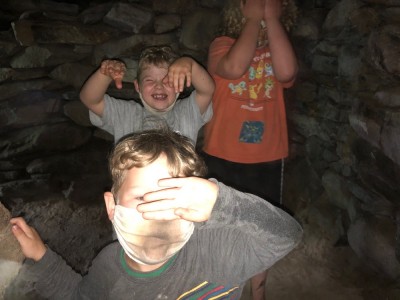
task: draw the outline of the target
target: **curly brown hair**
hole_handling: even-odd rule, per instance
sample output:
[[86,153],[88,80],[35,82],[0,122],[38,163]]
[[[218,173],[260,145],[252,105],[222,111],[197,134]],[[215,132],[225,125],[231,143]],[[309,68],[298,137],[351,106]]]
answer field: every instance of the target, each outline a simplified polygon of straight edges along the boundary
[[[242,29],[243,23],[242,21],[244,17],[243,16],[240,5],[241,1],[246,2],[246,0],[226,0],[225,4],[222,10],[222,20],[220,29],[218,34],[222,36],[227,36],[236,39],[238,38]],[[297,19],[298,13],[297,6],[294,0],[282,0],[282,15],[281,19],[282,23],[288,32],[294,26]]]
[[109,167],[112,178],[113,185],[111,191],[116,196],[125,178],[126,172],[132,168],[141,168],[146,166],[157,160],[160,156],[165,155],[167,159],[170,175],[173,177],[205,176],[207,170],[204,162],[200,156],[196,152],[192,141],[188,138],[167,128],[161,129],[149,130],[131,134],[124,137],[114,147],[109,157]]
[[149,65],[155,65],[155,66],[168,68],[172,63],[174,61],[179,57],[178,54],[173,51],[171,47],[167,46],[152,46],[144,49],[141,53],[139,60],[137,74],[137,79],[140,83],[140,77],[144,69]]

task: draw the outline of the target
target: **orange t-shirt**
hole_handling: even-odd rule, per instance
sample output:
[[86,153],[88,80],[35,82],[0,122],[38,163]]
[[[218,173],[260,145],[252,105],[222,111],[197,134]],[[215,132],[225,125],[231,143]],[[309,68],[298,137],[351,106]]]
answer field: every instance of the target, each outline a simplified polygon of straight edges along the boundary
[[288,140],[285,107],[282,84],[276,80],[273,71],[269,48],[267,47],[258,48],[248,70],[241,78],[233,80],[220,77],[214,73],[217,63],[229,50],[235,40],[228,37],[219,37],[210,44],[208,68],[216,83],[216,88],[213,98],[213,117],[210,122],[206,124],[204,134],[204,151],[210,155],[230,161],[241,163],[252,163],[267,162],[283,158],[288,155]]

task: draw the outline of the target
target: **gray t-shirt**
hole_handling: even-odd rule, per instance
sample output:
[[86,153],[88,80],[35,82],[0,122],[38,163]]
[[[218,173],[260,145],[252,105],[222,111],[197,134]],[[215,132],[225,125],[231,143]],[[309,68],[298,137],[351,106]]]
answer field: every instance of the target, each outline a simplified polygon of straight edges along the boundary
[[128,267],[124,259],[123,250],[117,241],[104,248],[94,260],[88,274],[83,277],[72,270],[61,257],[49,249],[41,260],[35,264],[28,260],[21,271],[26,273],[26,278],[34,279],[36,288],[40,294],[49,299],[132,299],[142,300],[169,299],[209,299],[214,297],[219,300],[224,295],[223,299],[239,299],[246,281],[253,276],[270,267],[289,252],[299,243],[302,233],[301,227],[289,214],[256,196],[240,192],[219,182],[219,195],[209,220],[202,223],[197,223],[193,234],[186,245],[173,257],[160,268],[152,272],[143,273],[135,271]]
[[89,114],[92,124],[108,132],[114,136],[115,143],[122,137],[128,134],[145,130],[161,128],[167,125],[171,129],[191,139],[195,145],[199,129],[212,118],[212,104],[209,105],[205,113],[201,115],[199,108],[195,99],[196,91],[193,91],[188,98],[178,100],[173,108],[162,117],[157,116],[148,111],[138,103],[134,101],[127,101],[114,98],[108,95],[104,96],[105,106],[102,118],[90,111]]

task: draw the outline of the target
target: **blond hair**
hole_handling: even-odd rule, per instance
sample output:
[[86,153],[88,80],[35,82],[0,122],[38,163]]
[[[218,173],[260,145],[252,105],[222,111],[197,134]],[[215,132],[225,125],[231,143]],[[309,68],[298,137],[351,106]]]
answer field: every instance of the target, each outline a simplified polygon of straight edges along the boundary
[[172,177],[182,177],[197,176],[201,177],[205,175],[207,170],[204,162],[196,152],[195,148],[190,139],[167,128],[161,129],[149,130],[131,134],[126,136],[116,144],[109,157],[109,167],[112,178],[113,185],[111,191],[116,196],[125,178],[126,172],[133,168],[141,168],[150,164],[164,154],[167,160],[169,172]]
[[173,51],[171,47],[167,46],[153,46],[147,48],[142,51],[139,60],[137,74],[137,79],[140,83],[140,77],[143,71],[147,66],[152,65],[159,67],[168,68],[172,63],[174,61],[178,58],[178,55]]
[[[236,39],[238,38],[241,32],[243,25],[243,16],[240,5],[241,1],[246,2],[246,0],[226,0],[225,4],[222,11],[222,21],[221,26],[219,31],[219,35],[223,36],[227,36]],[[297,19],[298,13],[297,7],[294,0],[282,0],[282,14],[281,21],[287,31],[289,31],[294,26]]]

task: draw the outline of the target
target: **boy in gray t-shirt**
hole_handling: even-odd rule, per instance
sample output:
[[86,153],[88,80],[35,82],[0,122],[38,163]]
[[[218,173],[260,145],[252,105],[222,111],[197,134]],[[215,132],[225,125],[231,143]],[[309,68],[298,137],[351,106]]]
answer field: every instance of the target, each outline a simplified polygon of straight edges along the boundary
[[[122,82],[126,69],[125,64],[117,60],[106,60],[102,62],[101,66],[84,84],[80,93],[81,100],[90,111],[90,119],[93,125],[105,130],[113,135],[115,142],[127,134],[144,130],[162,128],[167,126],[171,129],[189,137],[196,144],[198,130],[212,118],[212,108],[211,101],[215,86],[212,78],[202,66],[190,57],[178,57],[170,47],[164,46],[157,47],[149,47],[142,52],[139,60],[137,76],[134,82],[135,88],[141,99],[143,106],[134,101],[127,101],[111,97],[105,93],[110,83],[114,81],[118,89],[122,87]],[[187,88],[192,85],[194,90],[189,98],[177,100],[179,95],[183,90],[186,83]]]
[[61,257],[44,245],[37,232],[21,218],[11,218],[12,231],[21,245],[22,251],[28,259],[21,270],[25,278],[29,278],[39,294],[48,299],[136,299],[140,300],[175,299],[239,299],[246,281],[257,273],[270,267],[287,254],[299,243],[302,233],[300,225],[288,214],[259,197],[237,191],[214,180],[202,179],[206,169],[189,138],[174,132],[153,130],[129,135],[116,144],[109,161],[113,182],[111,191],[104,194],[107,212],[118,236],[118,241],[106,246],[94,260],[88,274],[83,277],[72,270]]

